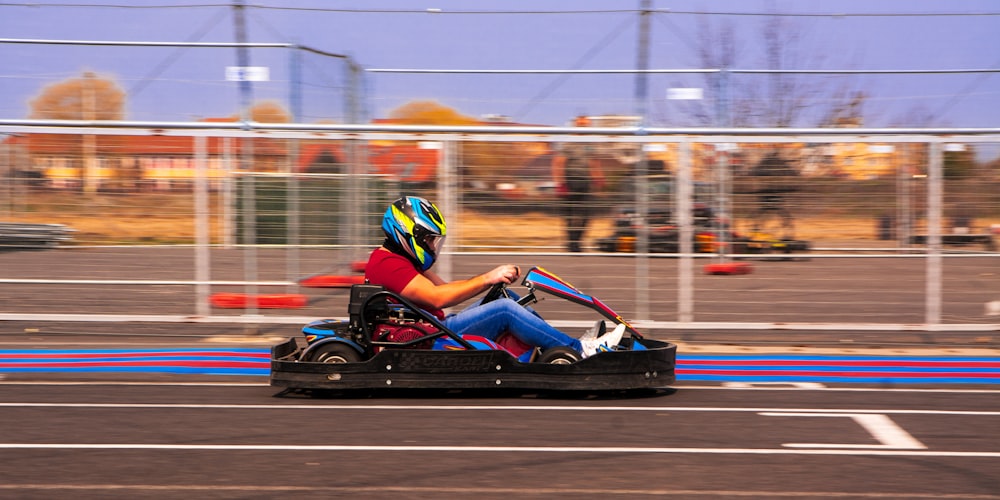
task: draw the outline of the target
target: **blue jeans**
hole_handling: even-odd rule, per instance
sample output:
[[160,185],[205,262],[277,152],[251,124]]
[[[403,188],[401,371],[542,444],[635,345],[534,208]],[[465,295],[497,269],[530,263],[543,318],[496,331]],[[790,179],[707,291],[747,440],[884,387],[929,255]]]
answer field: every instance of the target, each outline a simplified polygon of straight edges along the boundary
[[455,333],[478,335],[494,341],[505,332],[509,332],[525,343],[545,349],[557,346],[568,346],[580,352],[582,346],[579,340],[569,336],[552,326],[530,309],[520,305],[514,299],[502,298],[483,304],[475,304],[455,314],[449,315],[442,323]]

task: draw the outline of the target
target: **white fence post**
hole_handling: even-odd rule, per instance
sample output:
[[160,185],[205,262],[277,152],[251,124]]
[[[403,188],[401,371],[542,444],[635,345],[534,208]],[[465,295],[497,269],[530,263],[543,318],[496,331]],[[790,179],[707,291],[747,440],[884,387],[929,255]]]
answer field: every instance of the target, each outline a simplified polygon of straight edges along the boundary
[[206,137],[198,135],[194,137],[195,163],[194,197],[195,235],[195,305],[196,315],[200,317],[210,316],[211,310],[209,302],[210,288],[210,256],[209,252],[210,244],[209,222],[210,214],[208,198]]
[[943,149],[941,143],[933,140],[929,145],[928,190],[927,243],[926,292],[926,303],[925,322],[931,330],[941,322],[942,290],[942,255],[941,234],[943,191]]
[[693,291],[693,252],[692,185],[693,181],[692,168],[692,144],[688,140],[679,144],[680,149],[678,162],[676,186],[676,211],[679,228],[678,240],[680,257],[678,267],[678,322],[685,324],[693,321],[694,314]]

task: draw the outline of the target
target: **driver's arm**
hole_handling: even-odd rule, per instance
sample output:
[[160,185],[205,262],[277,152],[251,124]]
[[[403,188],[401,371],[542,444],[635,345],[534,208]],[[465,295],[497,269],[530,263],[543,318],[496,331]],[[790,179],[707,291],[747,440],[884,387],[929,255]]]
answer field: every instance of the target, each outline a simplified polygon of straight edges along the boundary
[[401,291],[402,296],[419,304],[438,309],[443,309],[457,305],[487,290],[496,283],[512,283],[519,277],[519,268],[514,265],[501,265],[486,273],[468,279],[446,282],[435,273],[429,270],[415,276]]

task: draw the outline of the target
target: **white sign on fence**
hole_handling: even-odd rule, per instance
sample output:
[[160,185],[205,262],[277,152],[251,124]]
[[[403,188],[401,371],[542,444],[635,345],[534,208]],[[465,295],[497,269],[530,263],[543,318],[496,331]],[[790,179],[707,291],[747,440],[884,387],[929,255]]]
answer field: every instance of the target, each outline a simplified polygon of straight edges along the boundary
[[702,88],[667,88],[667,99],[672,100],[698,100],[702,99],[704,93]]
[[225,74],[227,81],[269,81],[269,67],[252,66],[240,67],[242,66],[227,66]]

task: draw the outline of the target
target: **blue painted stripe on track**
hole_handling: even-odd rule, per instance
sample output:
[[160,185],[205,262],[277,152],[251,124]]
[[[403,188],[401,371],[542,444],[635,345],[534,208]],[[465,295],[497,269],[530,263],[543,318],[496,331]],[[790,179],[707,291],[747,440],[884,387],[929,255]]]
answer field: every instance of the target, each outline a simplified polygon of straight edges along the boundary
[[772,355],[744,355],[740,354],[728,355],[701,355],[683,354],[679,352],[677,356],[677,361],[720,361],[735,360],[758,361],[861,361],[872,360],[914,362],[938,361],[943,362],[969,361],[974,362],[1000,362],[1000,357],[945,356],[905,356],[883,355],[782,355],[778,354]]
[[232,369],[203,367],[153,366],[148,367],[140,366],[109,366],[87,367],[65,367],[56,369],[40,367],[36,368],[4,368],[0,371],[7,373],[135,373],[160,373],[183,374],[216,375],[267,376],[271,373],[269,365],[265,368],[255,369],[240,368]]
[[[753,382],[792,382],[968,384],[1000,384],[1000,357],[964,356],[932,356],[776,354],[677,354],[677,381]],[[270,372],[270,350],[266,348],[213,348],[173,348],[63,349],[59,350],[33,349],[0,350],[0,372],[47,372],[92,373],[108,372],[267,376]],[[834,365],[845,362],[877,362],[886,365]],[[955,366],[963,363],[979,363],[987,366]],[[213,366],[213,364],[239,364],[243,366]],[[904,363],[919,363],[919,366],[909,366]]]
[[876,384],[1000,384],[1000,380],[993,378],[967,377],[835,377],[802,377],[789,375],[773,376],[693,375],[695,376],[678,375],[676,380],[686,382],[800,382]]
[[250,348],[213,347],[209,348],[170,348],[66,349],[51,350],[47,349],[30,349],[0,350],[0,372],[11,373],[158,373],[211,375],[268,376],[270,372],[270,350],[265,348]]
[[735,371],[790,371],[849,372],[898,372],[931,373],[949,372],[960,373],[990,373],[997,374],[997,371],[974,367],[960,367],[938,366],[933,367],[885,366],[832,366],[807,364],[787,366],[761,365],[746,366],[742,365],[703,365],[691,366],[679,362],[677,366],[689,372],[726,370]]
[[64,362],[72,361],[75,362],[126,362],[145,361],[152,362],[156,361],[160,362],[179,361],[206,361],[229,362],[237,361],[242,362],[267,362],[267,359],[242,357],[240,356],[209,356],[205,357],[191,356],[177,356],[153,357],[145,356],[121,358],[122,357],[95,357],[79,358],[71,357],[39,358],[17,358],[7,359],[0,357],[0,364],[11,363],[41,363]]
[[1000,357],[965,356],[863,355],[771,354],[677,354],[677,381],[746,382],[882,383],[903,384],[1000,384]]
[[0,349],[0,356],[18,354],[85,354],[102,353],[113,354],[117,353],[126,354],[136,354],[151,353],[155,354],[170,353],[198,353],[203,352],[226,353],[243,353],[253,355],[269,355],[269,349],[255,348],[172,348],[168,349],[160,348],[138,348],[134,349],[128,348],[120,349],[20,349],[14,350]]

